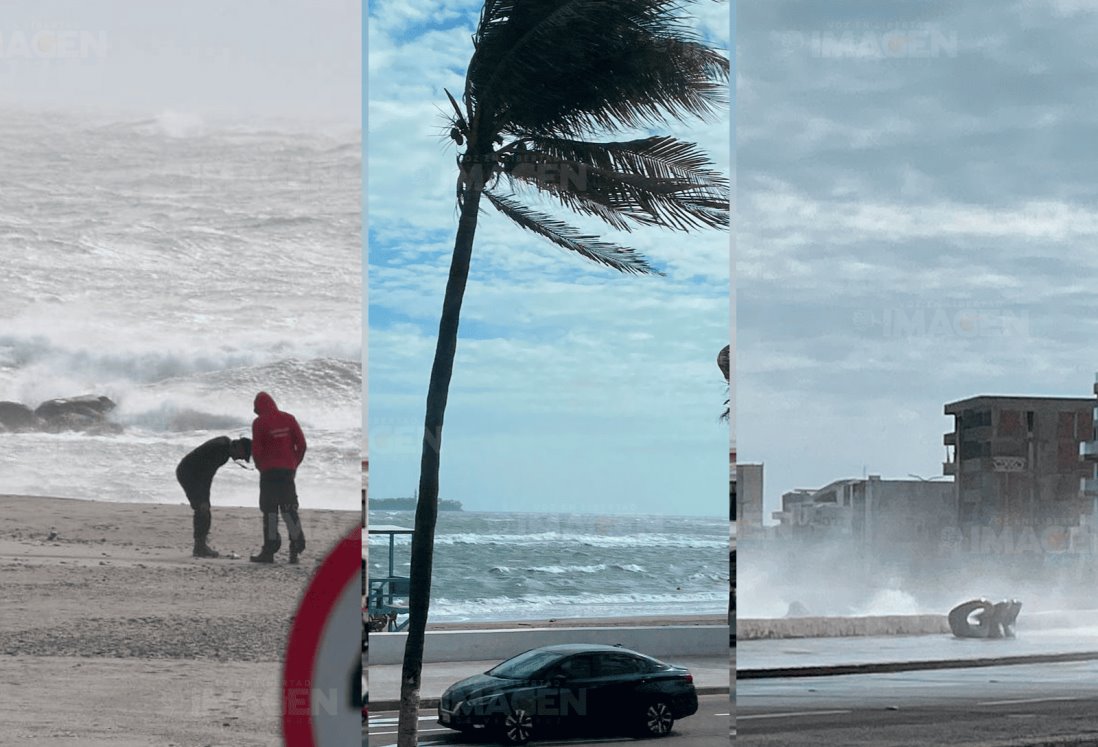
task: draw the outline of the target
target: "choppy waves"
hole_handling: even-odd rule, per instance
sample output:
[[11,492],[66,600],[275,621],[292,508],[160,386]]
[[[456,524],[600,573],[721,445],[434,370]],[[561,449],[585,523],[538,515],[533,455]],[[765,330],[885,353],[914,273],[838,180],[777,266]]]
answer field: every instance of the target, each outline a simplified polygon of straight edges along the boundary
[[[701,538],[662,533],[642,533],[626,535],[573,534],[556,531],[523,534],[468,533],[444,534],[436,537],[435,545],[511,546],[516,545],[558,547],[562,545],[596,548],[618,548],[643,547],[728,549],[728,538]],[[399,536],[395,538],[396,544],[411,545],[409,536]],[[375,543],[382,541],[374,538]]]
[[530,574],[549,574],[553,575],[576,574],[595,574],[605,572],[609,570],[631,573],[642,573],[646,572],[644,568],[635,564],[610,564],[600,563],[591,565],[558,565],[536,566],[514,569],[504,566],[493,566],[488,572],[502,576],[516,574],[524,576]]
[[[118,406],[108,417],[123,428],[117,433],[0,434],[0,490],[116,500],[179,500],[172,472],[179,458],[211,433],[246,433],[256,391],[267,390],[302,422],[310,442],[307,494],[326,496],[324,505],[357,508],[360,484],[361,366],[361,132],[309,132],[288,128],[223,126],[180,111],[121,121],[7,111],[0,114],[0,158],[5,170],[4,203],[0,211],[0,238],[5,248],[0,270],[0,399],[34,405],[53,398],[92,394],[109,396]],[[243,472],[222,478],[221,500],[254,502],[254,491]]]
[[674,595],[655,593],[632,593],[626,592],[611,594],[584,593],[486,597],[471,599],[440,598],[431,600],[431,619],[438,621],[456,621],[498,619],[544,619],[558,617],[617,617],[680,614],[686,609],[691,614],[720,614],[727,609],[728,600],[727,591],[714,590],[710,592],[681,593]]
[[[435,576],[431,615],[434,620],[534,619],[558,616],[616,617],[668,613],[685,609],[704,614],[723,614],[728,604],[728,536],[724,522],[685,517],[644,517],[460,512],[441,515],[435,541]],[[371,574],[388,575],[388,535],[373,535],[370,542]],[[409,536],[395,537],[395,574],[408,573]],[[372,523],[410,525],[411,512],[371,512]],[[530,531],[539,526],[547,531]]]

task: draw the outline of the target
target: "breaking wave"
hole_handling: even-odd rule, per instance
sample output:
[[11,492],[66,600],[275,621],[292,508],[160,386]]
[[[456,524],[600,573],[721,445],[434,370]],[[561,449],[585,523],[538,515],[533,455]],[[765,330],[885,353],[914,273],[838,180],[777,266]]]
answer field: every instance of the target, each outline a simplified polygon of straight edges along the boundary
[[607,569],[606,564],[595,564],[597,565],[575,566],[560,566],[556,565],[544,566],[537,566],[524,569],[527,572],[555,574],[588,573],[597,573]]
[[246,417],[209,413],[187,408],[180,408],[166,403],[157,409],[114,419],[124,425],[137,427],[152,431],[171,432],[175,433],[192,431],[227,430],[241,430],[250,427],[250,419]]
[[[728,548],[728,540],[721,538],[698,538],[678,535],[645,533],[622,536],[573,534],[552,531],[530,534],[488,534],[458,533],[438,536],[435,540],[435,545],[538,545],[595,547],[600,548],[627,548],[631,547],[646,548]],[[395,544],[411,544],[410,536],[396,536]],[[623,566],[622,570],[635,570]],[[379,544],[381,539],[371,539]]]
[[727,592],[682,592],[672,597],[663,594],[643,593],[620,593],[602,594],[582,592],[567,594],[537,594],[513,596],[483,597],[464,600],[444,597],[432,600],[431,612],[436,618],[454,621],[477,619],[479,613],[489,609],[494,619],[528,619],[554,617],[600,617],[640,616],[664,613],[672,603],[676,609],[722,609],[721,605],[727,605]]

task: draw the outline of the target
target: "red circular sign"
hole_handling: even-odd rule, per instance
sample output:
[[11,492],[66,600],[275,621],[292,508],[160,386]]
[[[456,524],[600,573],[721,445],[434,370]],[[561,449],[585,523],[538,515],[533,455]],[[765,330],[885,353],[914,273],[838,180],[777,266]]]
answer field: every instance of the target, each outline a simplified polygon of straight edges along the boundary
[[[328,747],[328,743],[317,734],[324,730],[320,720],[330,715],[335,720],[333,705],[342,699],[356,730],[360,730],[361,718],[357,708],[351,709],[348,670],[332,672],[331,651],[340,652],[345,648],[361,657],[360,630],[361,529],[356,528],[338,543],[320,565],[299,604],[289,635],[283,672],[282,703],[282,727],[286,747]],[[353,615],[350,621],[359,634],[351,640],[334,640],[338,637],[347,637],[347,626],[336,620],[349,595],[354,604]],[[354,662],[345,662],[349,668]]]

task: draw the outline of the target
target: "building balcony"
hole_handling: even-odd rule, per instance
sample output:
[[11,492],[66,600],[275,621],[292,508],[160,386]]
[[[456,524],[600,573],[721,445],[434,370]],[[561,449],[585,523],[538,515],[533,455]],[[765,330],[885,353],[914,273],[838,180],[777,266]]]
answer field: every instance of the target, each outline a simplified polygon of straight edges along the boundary
[[949,446],[956,445],[957,440],[957,436],[956,432],[949,432],[944,434],[943,439],[943,445]]
[[942,462],[942,475],[957,475],[957,469],[956,462]]
[[1098,461],[1098,441],[1089,441],[1080,443],[1080,456],[1084,459],[1090,461]]
[[1083,495],[1088,498],[1098,497],[1098,478],[1082,478],[1080,481],[1080,490]]
[[979,442],[989,441],[993,436],[993,430],[991,425],[981,425],[959,429],[959,441],[968,442],[974,441]]

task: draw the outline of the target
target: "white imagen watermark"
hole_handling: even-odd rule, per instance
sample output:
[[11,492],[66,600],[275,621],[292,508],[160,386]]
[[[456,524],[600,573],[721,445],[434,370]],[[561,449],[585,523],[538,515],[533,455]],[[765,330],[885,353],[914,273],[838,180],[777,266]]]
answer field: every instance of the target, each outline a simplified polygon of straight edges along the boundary
[[106,57],[109,49],[106,31],[50,29],[32,30],[0,30],[0,59],[30,59],[34,60],[89,59]]
[[780,36],[781,43],[788,52],[807,53],[811,58],[826,59],[883,60],[957,58],[959,46],[957,30],[944,29],[934,24],[908,23],[882,24],[853,22],[833,24],[821,29],[783,32]]
[[855,311],[853,319],[855,326],[863,330],[875,332],[886,338],[938,337],[977,338],[1026,338],[1030,336],[1030,323],[1028,311],[1021,309],[1002,309],[936,306],[921,307],[917,306]]

